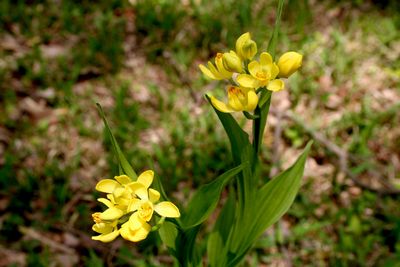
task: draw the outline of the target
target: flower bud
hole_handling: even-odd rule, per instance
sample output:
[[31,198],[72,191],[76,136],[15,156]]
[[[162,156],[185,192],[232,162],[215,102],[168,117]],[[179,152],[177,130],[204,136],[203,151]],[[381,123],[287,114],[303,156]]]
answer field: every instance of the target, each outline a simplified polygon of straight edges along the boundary
[[238,55],[233,51],[230,51],[230,53],[224,53],[223,56],[223,64],[225,69],[231,72],[234,72],[241,73],[243,70],[242,62]]
[[252,40],[249,32],[243,34],[237,39],[236,44],[236,52],[239,57],[243,60],[250,59],[252,59],[257,52],[257,44]]
[[287,78],[301,67],[302,63],[302,55],[296,52],[290,51],[292,52],[287,52],[282,55],[279,59],[278,61],[279,73],[279,77],[286,78]]

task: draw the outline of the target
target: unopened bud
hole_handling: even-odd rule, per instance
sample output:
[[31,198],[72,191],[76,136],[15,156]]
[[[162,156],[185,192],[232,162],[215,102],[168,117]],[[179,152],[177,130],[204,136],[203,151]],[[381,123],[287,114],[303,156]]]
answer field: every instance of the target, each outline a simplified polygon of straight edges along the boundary
[[230,51],[230,53],[224,53],[223,56],[223,64],[225,69],[231,72],[234,72],[241,73],[243,70],[242,62],[238,55],[233,51]]
[[279,73],[279,77],[286,78],[287,78],[301,67],[302,63],[302,55],[296,52],[290,51],[292,52],[287,52],[282,55],[279,59],[278,61]]
[[236,44],[236,52],[239,57],[243,60],[250,59],[252,59],[257,52],[257,44],[251,39],[250,32],[249,34],[248,32],[243,34],[237,39]]

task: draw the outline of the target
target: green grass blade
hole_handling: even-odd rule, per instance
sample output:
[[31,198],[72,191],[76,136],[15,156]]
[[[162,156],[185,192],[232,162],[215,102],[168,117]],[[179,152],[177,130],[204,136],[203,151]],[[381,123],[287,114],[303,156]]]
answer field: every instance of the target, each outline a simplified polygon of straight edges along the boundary
[[119,166],[120,173],[122,170],[122,173],[128,175],[131,179],[135,180],[137,179],[137,175],[131,166],[122,152],[110,128],[101,105],[98,103],[96,103],[99,113],[102,118],[107,131],[108,135],[111,140],[114,149],[114,153],[117,159]]
[[282,0],[279,0],[277,12],[277,16],[276,18],[272,36],[271,37],[268,46],[267,50],[271,55],[273,59],[275,58],[276,46],[278,38],[278,35],[280,27],[281,17],[283,9],[284,3],[286,1]]

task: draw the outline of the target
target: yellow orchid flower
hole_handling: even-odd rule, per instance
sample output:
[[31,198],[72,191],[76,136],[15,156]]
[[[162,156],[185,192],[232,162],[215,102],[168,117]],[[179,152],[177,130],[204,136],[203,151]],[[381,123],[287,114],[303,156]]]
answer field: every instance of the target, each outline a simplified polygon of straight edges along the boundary
[[250,32],[246,32],[239,37],[236,42],[236,52],[239,57],[243,60],[249,59],[251,60],[257,52],[257,45],[251,38]]
[[[146,238],[151,229],[151,225],[148,223],[151,219],[154,211],[162,217],[166,217],[175,218],[180,217],[179,209],[172,203],[168,201],[158,202],[160,197],[160,193],[152,188],[149,188],[153,181],[154,175],[154,171],[148,170],[139,175],[138,179],[134,182],[126,175],[115,176],[114,179],[104,179],[98,182],[96,186],[96,190],[107,194],[107,198],[100,198],[97,200],[108,207],[103,213],[97,212],[92,215],[95,223],[92,228],[96,232],[101,234],[91,238],[103,242],[110,242],[116,238],[119,234],[125,239],[133,242],[137,242]],[[130,215],[128,221],[124,222],[127,218],[123,215]],[[118,229],[118,223],[123,223],[120,229]]]
[[117,220],[111,221],[105,221],[101,219],[101,213],[97,212],[92,215],[92,216],[95,223],[92,227],[93,231],[94,231],[101,234],[93,237],[92,235],[92,239],[107,243],[112,241],[117,237],[119,236],[120,232],[120,230],[118,230],[117,225],[118,221]]
[[213,64],[209,61],[208,64],[208,68],[201,64],[199,66],[200,69],[204,75],[211,79],[218,80],[226,79],[230,79],[231,78],[233,73],[224,68],[223,61],[223,54],[218,52],[215,58],[215,65]]
[[235,86],[227,86],[228,99],[228,103],[224,103],[212,96],[210,96],[211,102],[214,107],[218,110],[225,113],[230,113],[240,111],[247,111],[249,112],[254,111],[258,103],[258,97],[254,89],[250,88],[246,88]]
[[123,224],[121,230],[121,235],[124,239],[135,242],[145,239],[152,228],[148,223],[152,218],[154,211],[162,217],[178,218],[180,215],[179,209],[171,202],[165,201],[157,203],[160,197],[160,193],[156,190],[149,188],[153,181],[154,173],[151,169],[140,174],[136,182],[129,183],[127,186],[137,197],[132,199],[128,207],[127,212],[133,212],[129,219],[129,221]]
[[301,67],[302,63],[302,55],[296,52],[291,51],[285,53],[280,57],[278,61],[279,73],[279,77],[287,78]]
[[275,79],[279,72],[278,66],[274,63],[270,54],[266,52],[262,52],[260,56],[260,62],[255,61],[251,61],[248,65],[248,70],[250,74],[241,74],[237,76],[237,81],[242,87],[253,88],[258,88],[266,86],[268,90],[273,91],[278,91],[284,89],[284,85],[283,80]]
[[138,217],[146,221],[150,221],[152,217],[154,211],[162,217],[178,218],[180,215],[179,209],[171,202],[165,201],[157,203],[160,197],[160,193],[156,190],[149,188],[153,181],[154,175],[153,171],[149,170],[144,172],[138,177],[137,181],[129,184],[128,186],[134,193],[138,198],[133,199],[128,207],[128,212],[134,212],[138,213]]

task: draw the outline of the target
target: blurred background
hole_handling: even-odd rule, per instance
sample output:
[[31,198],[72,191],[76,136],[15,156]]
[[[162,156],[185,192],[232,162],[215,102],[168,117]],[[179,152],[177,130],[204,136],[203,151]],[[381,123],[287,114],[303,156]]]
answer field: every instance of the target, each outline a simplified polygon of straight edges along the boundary
[[[197,68],[219,52],[234,48],[236,37],[249,30],[261,51],[266,49],[275,20],[277,1],[234,0],[214,1],[190,0],[133,0],[67,1],[59,0],[37,1],[3,0],[0,4],[0,266],[172,266],[172,260],[156,234],[138,245],[120,240],[106,245],[91,240],[91,213],[101,210],[94,187],[100,179],[113,177],[117,170],[110,140],[106,136],[94,103],[101,103],[125,154],[138,172],[146,170],[154,160],[155,169],[172,198],[182,208],[196,187],[211,180],[232,165],[228,141],[214,113],[203,97],[206,91],[224,97],[224,82],[208,82]],[[304,55],[303,68],[286,82],[286,90],[274,94],[262,153],[265,179],[290,165],[310,138],[315,140],[307,165],[301,190],[293,206],[279,223],[266,232],[246,258],[245,266],[400,266],[400,33],[399,1],[373,1],[363,0],[341,1],[291,0],[286,2],[276,55],[291,50],[299,51]],[[245,124],[242,114],[238,114],[237,119]]]

